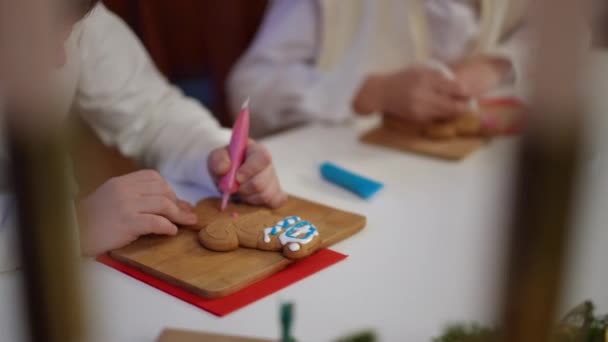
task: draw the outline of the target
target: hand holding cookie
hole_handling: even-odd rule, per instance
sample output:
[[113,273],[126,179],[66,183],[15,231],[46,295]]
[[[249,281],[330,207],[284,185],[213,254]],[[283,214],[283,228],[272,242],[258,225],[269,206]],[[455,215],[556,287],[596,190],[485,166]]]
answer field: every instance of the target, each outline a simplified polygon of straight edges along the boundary
[[[282,189],[275,171],[269,151],[262,145],[250,140],[248,146],[244,163],[237,171],[236,179],[240,186],[238,192],[244,202],[254,205],[263,205],[273,208],[279,207],[287,201],[287,196]],[[210,172],[217,181],[229,171],[231,164],[227,148],[224,147],[211,152],[208,162]]]

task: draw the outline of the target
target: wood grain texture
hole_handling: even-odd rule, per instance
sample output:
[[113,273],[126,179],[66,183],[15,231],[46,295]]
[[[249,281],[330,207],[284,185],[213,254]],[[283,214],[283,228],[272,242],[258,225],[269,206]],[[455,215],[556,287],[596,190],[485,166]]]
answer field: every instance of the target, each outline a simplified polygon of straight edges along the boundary
[[272,342],[272,340],[249,338],[233,336],[229,336],[198,332],[179,330],[166,329],[161,334],[157,342]]
[[[175,237],[145,236],[128,246],[110,253],[113,258],[184,289],[207,298],[216,298],[228,295],[269,276],[283,269],[294,262],[284,257],[280,252],[266,252],[253,249],[240,248],[231,252],[213,252],[206,249],[199,243],[196,230],[183,228]],[[296,215],[315,224],[320,233],[322,248],[328,247],[357,233],[366,225],[366,217],[350,213],[292,196],[284,206],[271,212],[282,217]],[[196,209],[201,221],[210,222],[210,217],[201,217],[201,211]],[[219,208],[220,199],[208,199],[203,202],[213,201]],[[209,206],[201,202],[196,208]],[[240,210],[249,211],[251,207]],[[205,208],[204,213],[210,213]]]
[[365,134],[361,137],[361,141],[368,144],[376,145],[407,152],[411,152],[422,155],[448,160],[458,161],[465,158],[475,151],[487,144],[488,138],[472,137],[458,137],[447,140],[435,140],[407,131],[400,131],[383,126],[379,126]]

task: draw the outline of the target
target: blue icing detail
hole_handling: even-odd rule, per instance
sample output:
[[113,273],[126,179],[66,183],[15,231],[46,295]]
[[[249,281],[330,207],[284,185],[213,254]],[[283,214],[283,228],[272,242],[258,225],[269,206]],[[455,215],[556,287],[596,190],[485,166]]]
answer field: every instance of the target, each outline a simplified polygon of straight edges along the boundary
[[[292,227],[285,233],[287,237],[295,239],[299,239],[304,240],[309,238],[314,235],[317,231],[317,228],[311,223],[307,221],[301,221]],[[308,231],[305,236],[301,237],[294,235],[297,229],[306,226],[306,225],[310,225],[310,229]]]
[[270,235],[275,236],[279,234],[283,229],[286,229],[292,226],[296,223],[301,221],[301,218],[297,216],[290,216],[279,222],[274,226],[272,228]]

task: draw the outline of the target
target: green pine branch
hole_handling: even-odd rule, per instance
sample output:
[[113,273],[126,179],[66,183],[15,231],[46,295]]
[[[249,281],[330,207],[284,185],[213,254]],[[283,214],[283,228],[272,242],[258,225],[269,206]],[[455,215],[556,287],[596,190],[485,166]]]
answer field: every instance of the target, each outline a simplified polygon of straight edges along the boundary
[[[567,314],[556,328],[553,340],[556,342],[608,342],[608,316],[594,317],[594,307],[592,303],[587,301],[571,310]],[[452,325],[447,328],[442,336],[434,339],[433,342],[491,342],[498,341],[500,336],[497,329],[486,327],[474,323],[472,324],[462,324]]]

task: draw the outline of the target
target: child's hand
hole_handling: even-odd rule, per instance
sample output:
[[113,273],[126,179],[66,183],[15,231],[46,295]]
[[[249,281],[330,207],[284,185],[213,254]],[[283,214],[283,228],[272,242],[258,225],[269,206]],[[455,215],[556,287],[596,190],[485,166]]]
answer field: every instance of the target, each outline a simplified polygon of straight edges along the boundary
[[177,235],[177,225],[191,225],[196,224],[197,218],[189,204],[178,199],[168,183],[155,171],[146,170],[111,179],[100,187],[94,193],[78,203],[79,222],[81,227],[80,241],[82,254],[92,256],[127,245],[143,235],[153,234],[164,235]]
[[385,75],[370,76],[361,89],[354,103],[355,110],[360,113],[380,112],[393,115],[410,121],[427,122],[442,119],[447,119],[465,113],[468,109],[468,95],[457,82],[449,80],[438,71],[428,68],[416,67]]
[[[274,208],[280,207],[287,200],[287,196],[283,191],[281,187],[273,165],[271,156],[268,150],[263,146],[252,141],[249,141],[247,152],[244,163],[237,172],[236,177],[236,181],[240,184],[238,193],[245,202],[254,205],[264,205]],[[212,152],[209,157],[208,163],[210,171],[216,181],[229,172],[231,164],[227,148],[221,148]]]
[[479,97],[499,86],[505,79],[508,74],[512,69],[512,63],[505,59],[486,56],[478,56],[460,62],[452,66],[458,82],[465,90],[475,97]]

